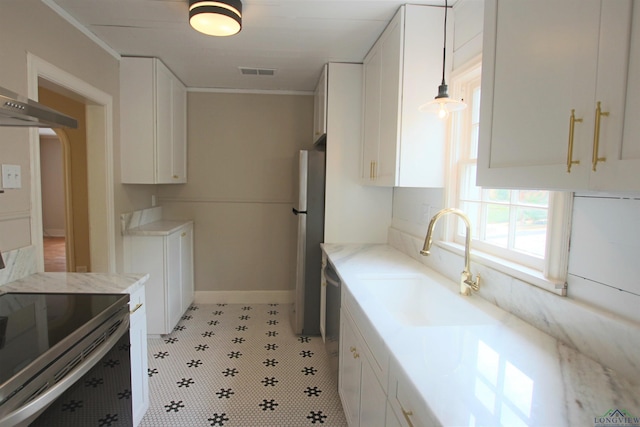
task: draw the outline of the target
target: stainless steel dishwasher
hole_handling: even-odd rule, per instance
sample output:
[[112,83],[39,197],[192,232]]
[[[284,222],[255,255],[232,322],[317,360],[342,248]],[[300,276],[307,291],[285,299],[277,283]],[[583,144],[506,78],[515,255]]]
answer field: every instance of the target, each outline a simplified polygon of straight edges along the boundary
[[330,366],[337,379],[339,364],[339,344],[340,322],[341,290],[341,281],[330,262],[327,262],[324,271],[324,275],[326,282],[325,333],[325,347],[329,357]]

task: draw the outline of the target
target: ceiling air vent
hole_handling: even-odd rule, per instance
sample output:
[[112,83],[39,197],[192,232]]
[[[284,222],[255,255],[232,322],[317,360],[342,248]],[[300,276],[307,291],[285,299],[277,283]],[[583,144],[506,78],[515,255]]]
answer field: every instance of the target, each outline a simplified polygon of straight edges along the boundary
[[242,75],[266,76],[274,76],[276,71],[276,69],[257,68],[245,67],[239,67],[239,69]]

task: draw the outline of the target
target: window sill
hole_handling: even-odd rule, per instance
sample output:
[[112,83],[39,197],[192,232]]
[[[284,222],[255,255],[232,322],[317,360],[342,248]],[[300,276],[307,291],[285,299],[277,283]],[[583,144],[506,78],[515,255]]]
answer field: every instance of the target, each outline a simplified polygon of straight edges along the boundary
[[[567,287],[565,282],[546,278],[540,271],[481,252],[471,249],[471,255],[472,261],[528,283],[561,296],[566,296],[566,291]],[[436,241],[435,244],[443,249],[460,256],[464,256],[464,246],[452,242]]]

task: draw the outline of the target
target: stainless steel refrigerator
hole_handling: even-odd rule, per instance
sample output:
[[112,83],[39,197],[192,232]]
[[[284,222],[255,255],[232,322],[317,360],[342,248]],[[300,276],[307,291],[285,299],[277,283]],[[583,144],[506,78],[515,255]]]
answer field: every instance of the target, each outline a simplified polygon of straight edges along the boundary
[[321,251],[320,244],[324,239],[325,172],[325,152],[320,150],[302,150],[296,157],[294,191],[294,205],[291,213],[294,219],[292,226],[295,230],[296,240],[295,257],[295,265],[292,269],[292,279],[295,284],[295,293],[294,302],[291,313],[291,320],[293,329],[296,334],[311,335],[318,335],[320,331],[320,313]]

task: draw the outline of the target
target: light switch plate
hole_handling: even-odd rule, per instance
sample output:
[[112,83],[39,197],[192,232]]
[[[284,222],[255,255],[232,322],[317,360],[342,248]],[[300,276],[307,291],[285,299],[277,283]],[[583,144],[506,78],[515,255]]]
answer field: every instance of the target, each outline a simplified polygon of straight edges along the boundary
[[16,189],[22,187],[21,182],[21,165],[14,165],[2,164],[1,168],[2,172],[2,184],[3,188],[8,189]]

